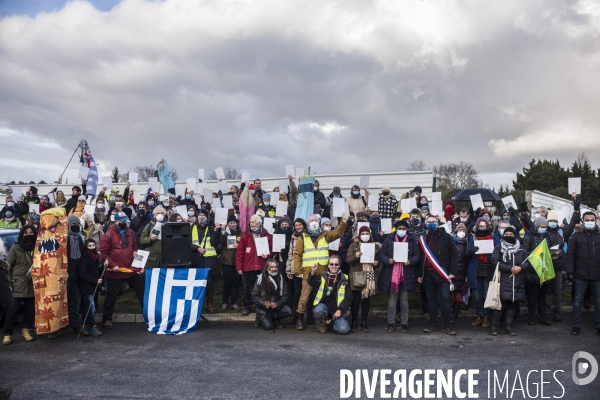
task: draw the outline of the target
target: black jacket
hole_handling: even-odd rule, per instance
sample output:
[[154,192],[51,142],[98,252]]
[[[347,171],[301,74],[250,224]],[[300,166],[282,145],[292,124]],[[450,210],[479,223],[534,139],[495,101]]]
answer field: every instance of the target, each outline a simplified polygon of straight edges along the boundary
[[8,277],[8,271],[9,265],[5,261],[0,259],[0,313],[7,311],[12,307],[14,299],[13,298],[11,288],[11,284]]
[[[561,236],[556,232],[551,232],[549,229],[546,234],[543,236],[533,229],[528,231],[523,240],[523,248],[527,254],[529,256],[544,239],[547,239],[548,249],[557,245],[562,249],[564,242]],[[540,285],[540,280],[538,275],[534,268],[526,268],[526,279],[528,283]],[[557,269],[557,264],[562,262],[564,258],[562,255],[560,259],[553,259],[553,265],[556,271],[562,269],[562,266]],[[560,254],[564,254],[561,249]],[[546,285],[549,281],[543,283]]]
[[268,310],[265,307],[265,301],[275,302],[277,305],[277,309],[281,309],[286,303],[289,297],[289,290],[286,283],[281,274],[280,274],[273,278],[278,286],[281,282],[283,285],[282,295],[279,287],[275,290],[267,291],[257,283],[254,284],[251,301],[256,305],[256,312],[260,315],[266,315]]
[[574,274],[575,278],[587,280],[600,280],[600,234],[597,226],[591,231],[586,229],[578,224],[569,241],[566,257],[566,272]]
[[324,211],[326,208],[327,203],[325,195],[319,190],[315,192],[314,193],[314,205],[318,205],[320,206],[322,211]]
[[[452,236],[440,227],[436,231],[427,233],[427,235],[433,235],[434,239],[434,242],[431,250],[441,265],[446,268],[448,275],[456,275],[457,267],[457,251]],[[420,277],[424,277],[426,257],[423,254],[418,273]],[[435,271],[435,283],[442,283],[446,281]],[[427,237],[425,237],[426,243],[427,241]]]
[[[500,261],[499,268],[501,273],[500,282],[500,295],[501,301],[508,301],[513,302],[520,301],[524,301],[526,296],[525,291],[526,271],[532,268],[525,261],[527,258],[527,254],[521,247],[515,254],[510,257],[506,254],[502,252],[501,246],[496,246],[492,255],[492,261],[495,266]],[[514,276],[511,271],[513,265],[518,266],[522,266],[522,271]]]
[[79,260],[77,267],[77,273],[79,289],[81,295],[93,295],[99,278],[101,274],[101,256],[99,256],[97,260],[93,260],[86,251]]
[[[68,281],[77,281],[78,274],[77,272],[79,259],[72,259],[69,257],[70,251],[70,239],[67,235],[67,253],[66,255],[68,259]],[[80,235],[78,238],[80,253],[83,255],[85,251],[84,246],[84,241]]]
[[[72,209],[76,208],[78,199],[80,195],[73,196],[72,194],[71,198],[69,198],[65,204],[66,215],[67,214],[68,215],[71,210]],[[82,182],[81,188],[82,186],[82,190],[81,195],[85,196],[86,190],[86,184]]]
[[137,245],[139,249],[143,250],[146,246],[140,244],[141,235],[144,229],[152,220],[152,214],[147,213],[144,217],[140,217],[139,211],[133,219],[132,219],[129,227],[134,231]]
[[[388,295],[391,288],[391,284],[393,269],[394,265],[389,265],[389,260],[393,258],[393,251],[396,234],[388,236],[383,243],[383,245],[379,253],[381,264],[380,274],[377,287]],[[404,265],[404,280],[406,291],[415,289],[418,285],[417,277],[415,273],[421,259],[421,251],[416,237],[415,237],[407,233],[408,254],[409,265]]]
[[462,287],[466,280],[469,264],[469,258],[466,252],[468,245],[468,239],[463,242],[454,241],[455,246],[457,250],[457,268],[456,272],[455,277],[452,281],[454,285],[456,290],[458,290]]

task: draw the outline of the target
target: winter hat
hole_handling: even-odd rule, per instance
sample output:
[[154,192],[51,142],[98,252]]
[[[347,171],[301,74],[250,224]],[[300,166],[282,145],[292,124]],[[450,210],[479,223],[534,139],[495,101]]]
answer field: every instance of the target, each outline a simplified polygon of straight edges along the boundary
[[362,217],[368,218],[369,216],[369,214],[367,212],[363,211],[359,211],[356,215],[357,218]]
[[271,195],[268,193],[264,193],[262,197],[264,201],[264,199],[269,199],[269,200],[271,199]]
[[332,191],[333,193],[333,194],[337,195],[341,194],[341,190],[339,186],[334,186]]
[[539,218],[535,218],[534,223],[534,227],[537,228],[541,225],[547,225],[547,220],[543,217],[537,217]]
[[504,234],[506,234],[508,232],[514,233],[512,234],[516,237],[517,237],[517,233],[515,228],[511,226],[510,226],[506,228],[505,227]]
[[422,188],[419,186],[415,186],[415,189],[414,187],[413,192],[423,193],[422,192]]
[[430,207],[426,205],[421,208],[422,212],[424,210],[430,211]]
[[361,228],[359,230],[359,235],[363,233],[364,232],[366,232],[370,234],[370,228],[367,226],[361,226]]
[[277,222],[278,227],[281,227],[281,224],[285,222],[291,227],[292,225],[292,223],[290,219],[286,217],[281,217]]
[[67,225],[69,226],[73,224],[80,224],[80,219],[77,215],[73,214],[72,214],[68,217],[67,221]]
[[248,187],[249,190],[256,190],[256,186],[253,184],[249,184]]
[[467,229],[466,227],[463,223],[459,223],[456,228],[455,231],[465,231],[466,233]]
[[480,216],[482,216],[487,213],[488,214],[489,214],[491,218],[491,212],[489,210],[485,209],[481,209],[479,215]]
[[553,211],[550,211],[547,219],[548,221],[553,220],[559,222],[557,214]]
[[119,211],[114,214],[114,218],[115,222],[124,222],[128,221],[128,217],[126,213],[122,211]]
[[47,195],[43,195],[39,197],[42,199],[46,198],[44,199],[49,200],[49,197]]
[[400,221],[396,221],[395,225],[394,223],[394,228],[398,229],[401,225],[402,226],[408,229],[409,225],[407,221],[408,220],[398,220]]
[[173,195],[177,194],[176,193],[174,188],[170,188],[169,190],[168,188],[168,193]]
[[82,201],[80,200],[86,201],[86,197],[82,195],[81,194],[78,198],[78,201]]
[[205,208],[200,208],[198,211],[197,215],[200,216],[198,215],[202,214],[206,217],[210,216],[209,215],[209,211]]
[[384,191],[388,191],[389,192],[390,191],[389,187],[383,187],[382,189],[382,193]]
[[320,224],[321,222],[321,226],[322,225],[327,222],[331,223],[331,220],[329,218],[325,217],[324,216],[321,220]]

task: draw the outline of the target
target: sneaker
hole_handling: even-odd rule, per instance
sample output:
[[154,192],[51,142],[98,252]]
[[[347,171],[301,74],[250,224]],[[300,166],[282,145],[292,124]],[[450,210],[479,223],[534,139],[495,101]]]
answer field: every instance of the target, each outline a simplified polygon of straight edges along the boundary
[[84,326],[81,331],[81,335],[84,336],[89,336],[90,334],[90,332],[87,327]]
[[227,308],[227,303],[223,303],[221,309],[221,311],[226,311],[228,307]]
[[579,335],[580,333],[580,327],[573,327],[571,334],[574,335]]
[[430,328],[426,328],[422,331],[425,333],[432,333],[437,331],[437,328],[435,327],[428,327]]
[[105,328],[110,329],[114,328],[113,327],[113,325],[111,321],[109,320],[107,320],[102,323],[102,324]]
[[244,308],[243,312],[242,310],[242,315],[246,316],[250,314],[250,309],[248,308]]
[[317,329],[318,332],[321,333],[327,333],[327,328],[324,324],[323,326],[319,326]]
[[393,333],[395,330],[394,324],[389,324],[388,322],[388,326],[386,330],[389,333]]
[[240,307],[237,304],[233,303],[235,304],[231,305],[231,309],[237,311],[239,311]]
[[90,327],[90,332],[91,336],[101,336],[102,334],[102,332],[98,329],[97,325],[94,325],[91,329]]
[[12,343],[11,336],[12,335],[4,335],[3,341],[2,344],[5,345],[10,345]]
[[406,324],[402,324],[400,330],[401,334],[402,333],[408,332],[408,325]]
[[442,330],[442,333],[444,333],[448,335],[456,335],[456,332],[450,329],[450,328],[446,328]]

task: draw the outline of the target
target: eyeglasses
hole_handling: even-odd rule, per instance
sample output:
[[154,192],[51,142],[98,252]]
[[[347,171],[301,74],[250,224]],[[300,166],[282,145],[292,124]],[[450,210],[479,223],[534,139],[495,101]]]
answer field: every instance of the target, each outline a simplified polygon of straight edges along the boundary
[[339,266],[339,263],[329,263],[329,266]]

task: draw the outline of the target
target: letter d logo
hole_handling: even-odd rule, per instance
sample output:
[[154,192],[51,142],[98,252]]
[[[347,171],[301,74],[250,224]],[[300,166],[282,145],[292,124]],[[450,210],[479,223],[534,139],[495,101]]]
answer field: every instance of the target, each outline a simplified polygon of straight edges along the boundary
[[[572,377],[575,384],[580,385],[586,385],[592,382],[596,377],[598,373],[598,364],[595,358],[589,353],[582,351],[580,351],[575,353],[572,359]],[[585,374],[589,369],[590,371],[588,376],[584,378],[579,378],[577,374]],[[578,368],[577,363],[578,359],[585,359],[587,362],[580,363]]]

